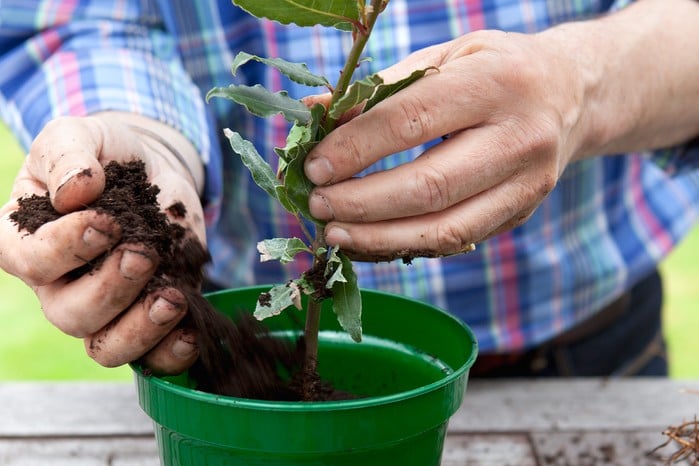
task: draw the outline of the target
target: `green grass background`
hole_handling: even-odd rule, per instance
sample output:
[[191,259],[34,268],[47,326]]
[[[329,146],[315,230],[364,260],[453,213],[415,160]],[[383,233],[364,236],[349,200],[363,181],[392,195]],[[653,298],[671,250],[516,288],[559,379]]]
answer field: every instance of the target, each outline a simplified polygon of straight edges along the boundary
[[[102,368],[91,360],[84,352],[82,341],[63,334],[47,322],[43,317],[39,304],[32,291],[19,280],[0,270],[0,321],[2,325],[2,337],[0,341],[0,380],[130,380],[131,376],[128,366],[112,369]],[[667,290],[664,320],[670,356],[671,376],[677,378],[699,378],[699,339],[697,335],[699,328],[699,280],[699,228],[695,228],[693,232],[672,254],[662,265]],[[0,125],[0,199],[2,204],[8,199],[13,180],[23,159],[22,152],[4,126]]]

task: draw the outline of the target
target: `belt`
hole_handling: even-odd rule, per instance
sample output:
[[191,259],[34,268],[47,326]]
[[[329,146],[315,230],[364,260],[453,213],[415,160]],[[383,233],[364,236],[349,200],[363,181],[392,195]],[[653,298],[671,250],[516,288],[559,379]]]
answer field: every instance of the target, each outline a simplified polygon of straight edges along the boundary
[[547,364],[546,355],[551,349],[579,342],[602,331],[616,322],[628,311],[632,293],[626,292],[589,318],[581,322],[554,338],[532,349],[526,351],[497,354],[480,354],[470,372],[471,376],[480,377],[506,375],[516,376],[525,375],[533,375]]

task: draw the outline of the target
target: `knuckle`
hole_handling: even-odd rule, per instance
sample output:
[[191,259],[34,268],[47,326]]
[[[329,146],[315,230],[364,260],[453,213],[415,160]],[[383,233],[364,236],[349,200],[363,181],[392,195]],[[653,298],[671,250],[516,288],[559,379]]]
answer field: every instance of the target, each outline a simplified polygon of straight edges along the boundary
[[559,137],[557,129],[558,126],[551,119],[545,118],[541,118],[536,122],[534,127],[530,134],[531,136],[528,142],[528,152],[536,154],[554,154],[558,152],[559,146]]
[[42,263],[43,259],[39,260],[30,260],[25,261],[19,261],[14,264],[12,268],[11,273],[19,278],[29,286],[42,286],[51,283],[54,279],[49,269],[37,266]]
[[58,309],[55,307],[50,305],[48,306],[44,306],[44,315],[50,323],[66,334],[78,338],[83,338],[90,334],[92,329],[87,328],[79,319],[75,319],[68,317],[64,309]]
[[86,352],[88,356],[103,367],[111,368],[120,366],[128,362],[121,359],[118,354],[116,354],[110,351],[105,351],[101,348],[97,338],[88,337],[85,339],[86,345]]
[[369,222],[374,220],[370,214],[365,203],[360,201],[361,200],[357,200],[350,202],[348,212],[351,212],[352,217],[354,217],[349,220],[362,223]]
[[468,229],[465,225],[457,225],[449,221],[436,224],[434,235],[434,243],[437,254],[448,254],[460,251],[467,242],[463,240],[471,236]]
[[335,168],[335,177],[328,182],[328,184],[339,181],[338,178],[345,178],[346,174],[343,168],[349,171],[347,174],[354,174],[357,170],[354,168],[359,167],[364,168],[366,163],[361,154],[364,153],[359,145],[362,138],[358,138],[350,136],[342,137],[337,143],[337,149],[336,153],[342,155],[343,163],[339,164],[332,164]]
[[422,102],[420,98],[404,100],[398,104],[399,118],[389,120],[388,128],[390,137],[395,140],[403,146],[408,147],[416,145],[430,138],[431,129],[433,122],[431,115],[426,106]]
[[415,173],[415,188],[420,200],[427,205],[422,205],[432,212],[443,210],[451,205],[449,193],[449,181],[447,176],[440,170],[431,166],[429,166]]
[[538,188],[538,192],[541,198],[545,197],[555,188],[556,184],[556,178],[550,174],[546,174],[540,178],[540,182]]
[[547,160],[557,155],[559,150],[559,136],[557,130],[557,126],[550,118],[544,117],[539,117],[535,119],[528,119],[526,122],[521,119],[515,119],[504,128],[504,136],[501,141],[502,145],[501,149],[509,153],[519,155],[522,168],[536,160]]
[[533,215],[534,209],[526,211],[520,213],[519,215],[515,217],[512,223],[512,228],[521,226],[527,222],[531,217]]
[[[126,345],[130,346],[129,339],[115,338],[109,338],[110,333],[115,327],[114,321],[104,327],[89,334],[83,337],[85,349],[88,356],[104,367],[118,367],[130,361],[132,354],[132,349],[127,349]],[[119,342],[122,344],[114,344]]]

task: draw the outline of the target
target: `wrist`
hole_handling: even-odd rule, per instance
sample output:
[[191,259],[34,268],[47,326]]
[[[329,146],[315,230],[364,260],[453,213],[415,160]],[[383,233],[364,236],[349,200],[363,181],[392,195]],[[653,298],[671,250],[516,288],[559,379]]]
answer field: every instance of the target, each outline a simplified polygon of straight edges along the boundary
[[575,96],[579,107],[577,111],[577,120],[568,137],[568,148],[571,155],[570,162],[590,156],[600,154],[604,147],[616,138],[618,134],[623,133],[625,124],[613,108],[620,106],[614,102],[614,92],[609,99],[612,77],[608,68],[604,48],[600,43],[600,25],[594,20],[589,21],[565,23],[537,34],[545,44],[554,44],[558,49],[555,53],[563,65],[556,63],[559,72],[565,81],[565,92]]
[[131,131],[140,137],[144,145],[164,159],[169,166],[178,172],[191,183],[196,192],[201,196],[204,185],[204,168],[196,148],[187,138],[174,128],[164,123],[144,116],[119,112],[103,112],[95,116],[112,119],[116,119]]
[[644,0],[636,3],[618,12],[597,19],[560,25],[542,33],[548,40],[562,45],[561,54],[573,58],[576,77],[584,88],[578,137],[573,160],[596,155],[620,153],[666,147],[686,141],[699,134],[699,108],[694,104],[699,98],[699,82],[695,79],[699,61],[696,45],[699,41],[699,30],[695,27],[699,19],[699,2],[692,0]]

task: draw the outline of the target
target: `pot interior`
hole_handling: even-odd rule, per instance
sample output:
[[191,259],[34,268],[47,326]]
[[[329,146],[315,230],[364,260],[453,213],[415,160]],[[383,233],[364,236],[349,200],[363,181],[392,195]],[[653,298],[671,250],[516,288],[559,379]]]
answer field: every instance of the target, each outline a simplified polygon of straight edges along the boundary
[[[425,387],[468,370],[475,360],[477,349],[475,337],[467,326],[445,312],[422,302],[391,294],[364,290],[363,295],[363,337],[360,343],[355,342],[341,328],[332,310],[330,300],[324,303],[320,326],[318,368],[322,379],[328,381],[337,389],[352,393],[361,398],[386,396]],[[209,294],[207,298],[217,309],[233,318],[239,313],[250,312],[260,293],[267,287],[251,287]],[[294,309],[288,309],[279,315],[267,319],[263,322],[274,336],[294,340],[302,334],[305,312]],[[197,388],[186,373],[176,377],[163,377],[165,381],[187,388]]]

